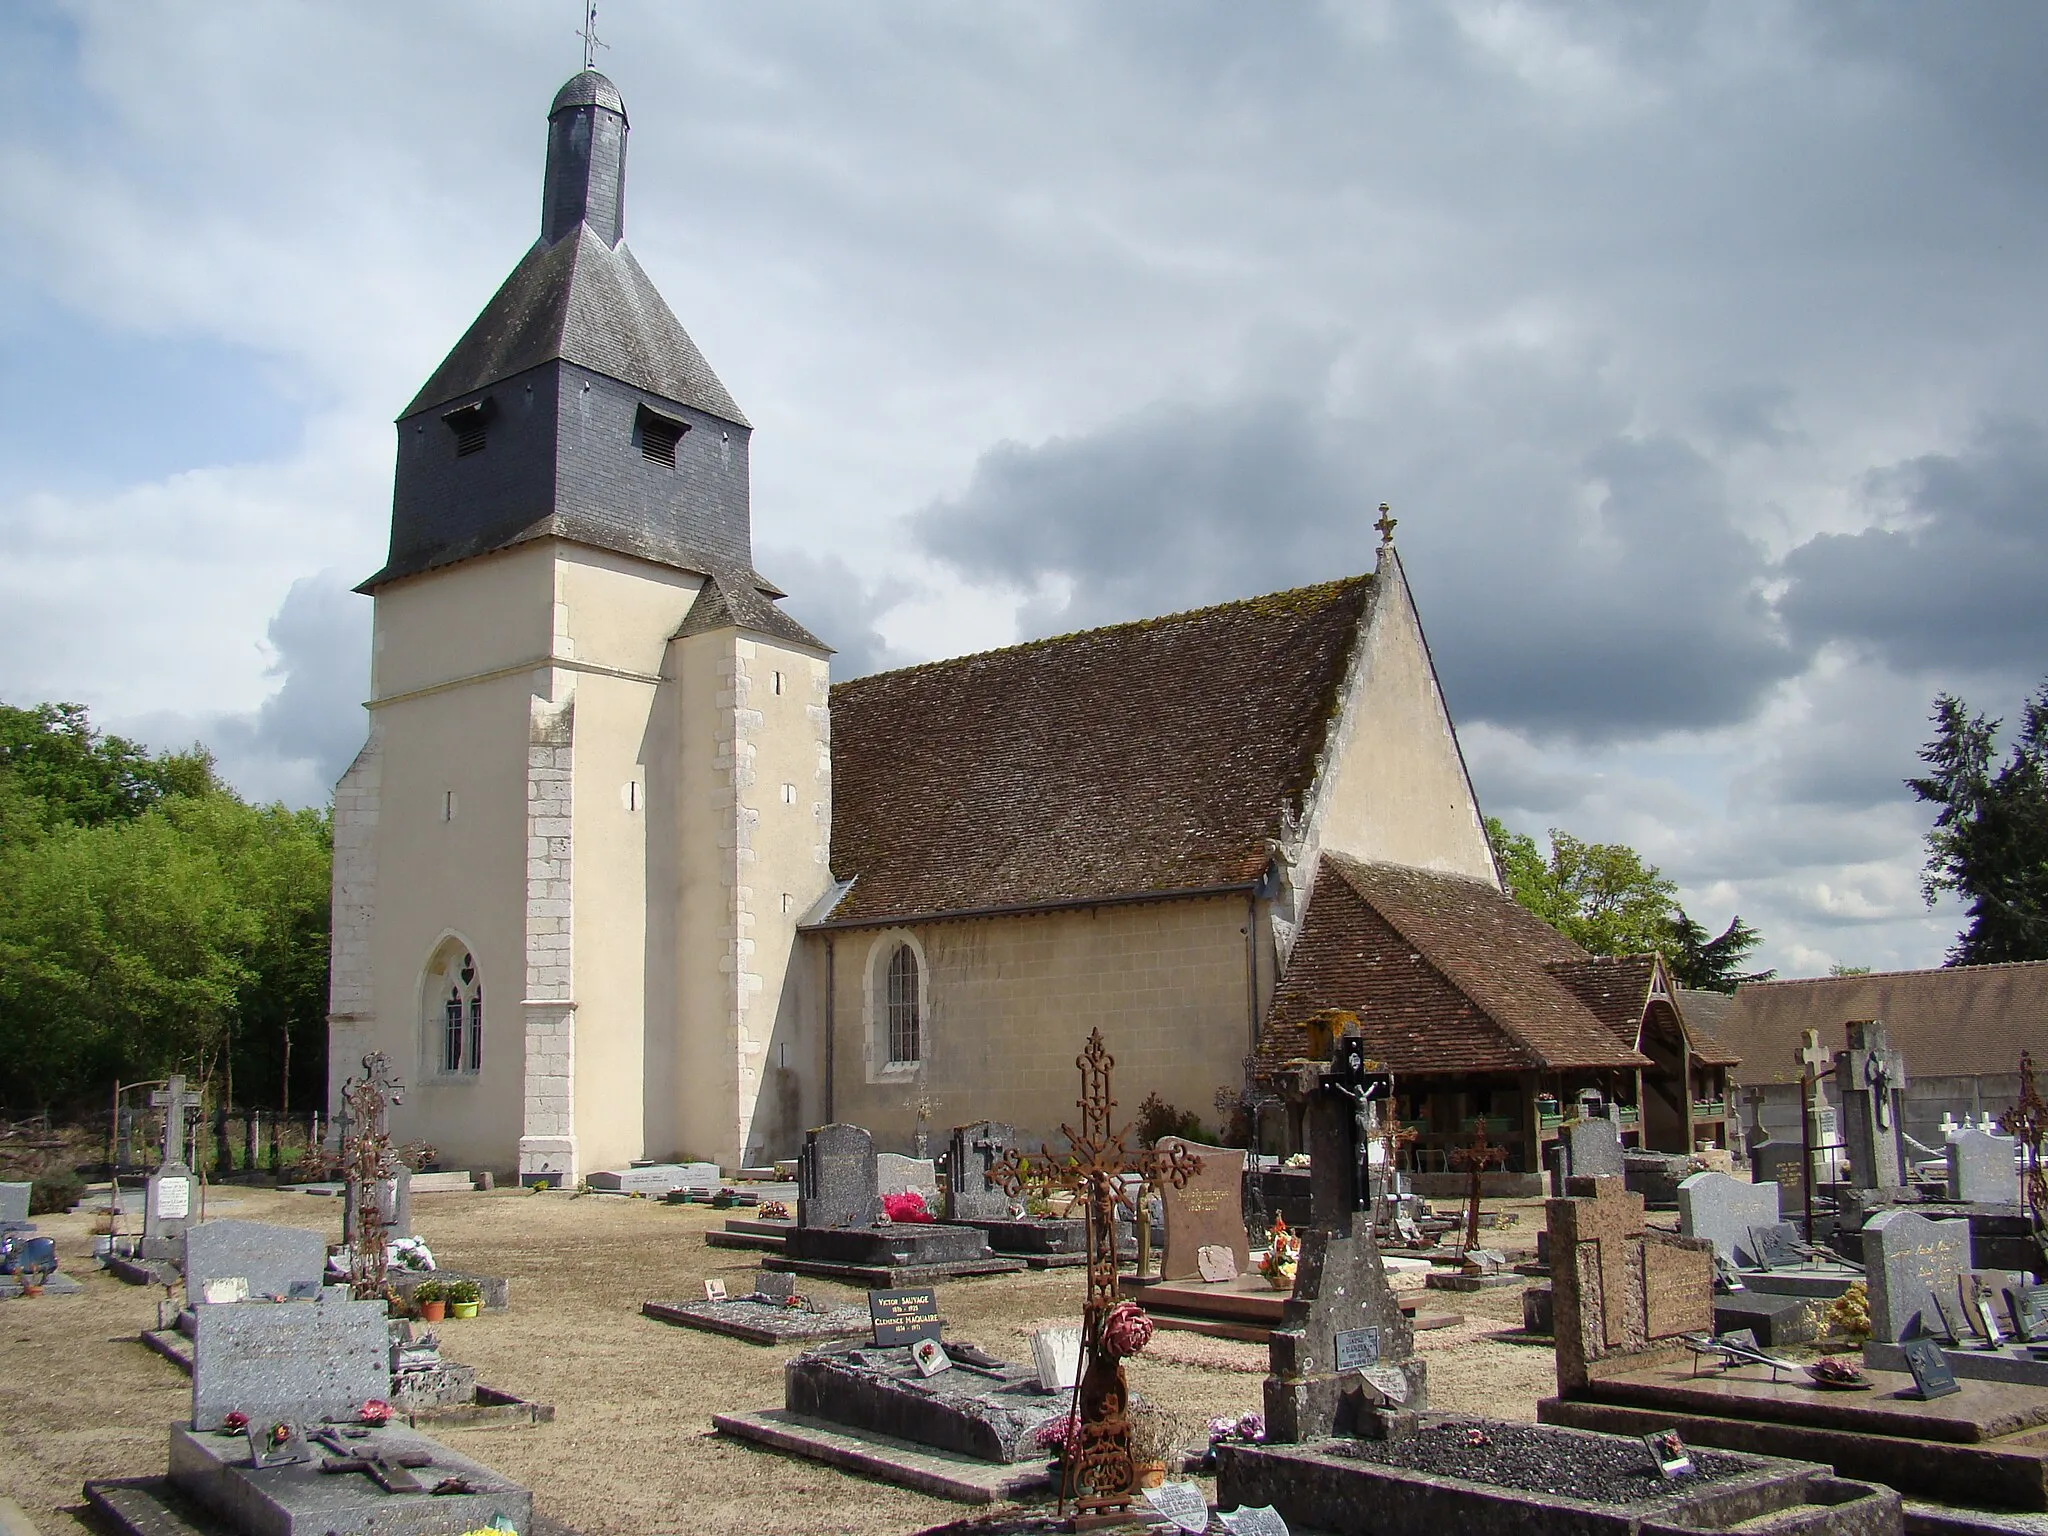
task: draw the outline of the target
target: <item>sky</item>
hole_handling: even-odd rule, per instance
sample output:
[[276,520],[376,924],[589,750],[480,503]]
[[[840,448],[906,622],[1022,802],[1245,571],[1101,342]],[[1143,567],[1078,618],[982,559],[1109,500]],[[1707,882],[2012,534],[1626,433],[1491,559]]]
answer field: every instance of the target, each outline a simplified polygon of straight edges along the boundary
[[[741,6],[603,0],[600,59],[631,114],[626,240],[752,421],[756,561],[850,674],[1369,570],[1378,503],[1393,504],[1399,545],[1484,810],[1519,830],[1630,843],[1677,882],[1686,911],[1716,931],[1739,912],[1783,975],[1938,964],[1960,921],[1919,891],[1927,810],[1906,790],[1938,692],[2005,719],[2048,674],[2048,91],[2048,7],[2004,4],[1416,4],[1128,0]],[[0,458],[0,700],[84,702],[99,724],[164,748],[203,739],[244,794],[318,805],[364,738],[370,603],[349,589],[383,563],[396,416],[536,236],[548,101],[581,61],[578,0],[353,0],[346,5],[14,0],[0,26]]]

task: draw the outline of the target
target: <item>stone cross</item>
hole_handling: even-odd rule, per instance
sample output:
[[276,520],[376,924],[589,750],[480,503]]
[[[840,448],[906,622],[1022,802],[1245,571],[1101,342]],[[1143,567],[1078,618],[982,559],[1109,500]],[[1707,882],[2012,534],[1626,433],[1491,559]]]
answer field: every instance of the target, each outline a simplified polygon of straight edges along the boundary
[[185,1164],[185,1147],[189,1113],[201,1102],[198,1094],[187,1093],[184,1076],[175,1074],[169,1078],[165,1087],[151,1093],[150,1106],[164,1110],[163,1145],[163,1164]]
[[1801,1047],[1795,1054],[1795,1058],[1804,1070],[1803,1075],[1808,1083],[1815,1082],[1832,1063],[1832,1056],[1820,1043],[1818,1030],[1813,1029],[1803,1030]]
[[1905,1181],[1905,1161],[1901,1139],[1900,1110],[1906,1079],[1902,1056],[1890,1047],[1881,1021],[1851,1021],[1847,1026],[1848,1048],[1835,1055],[1835,1078],[1843,1109],[1845,1138],[1855,1185],[1866,1190],[1896,1187]]

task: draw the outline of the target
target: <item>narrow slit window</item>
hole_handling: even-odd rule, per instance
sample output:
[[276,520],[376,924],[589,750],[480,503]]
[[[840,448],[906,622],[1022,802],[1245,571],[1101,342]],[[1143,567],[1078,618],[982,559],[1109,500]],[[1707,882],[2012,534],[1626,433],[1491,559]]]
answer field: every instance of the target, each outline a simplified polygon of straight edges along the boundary
[[481,1066],[481,1051],[483,1032],[483,1000],[480,984],[472,994],[469,1005],[468,1057],[465,1065],[470,1072],[479,1071]]
[[459,989],[452,986],[445,1004],[445,1026],[443,1070],[450,1073],[461,1071],[463,1061],[464,1029],[464,1011]]
[[643,404],[636,411],[636,430],[644,460],[671,468],[675,467],[677,447],[689,424],[654,411]]

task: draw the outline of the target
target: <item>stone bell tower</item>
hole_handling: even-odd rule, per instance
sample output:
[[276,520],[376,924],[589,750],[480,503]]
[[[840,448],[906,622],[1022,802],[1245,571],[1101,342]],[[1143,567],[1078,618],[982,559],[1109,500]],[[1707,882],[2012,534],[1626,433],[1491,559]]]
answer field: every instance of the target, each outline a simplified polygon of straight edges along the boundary
[[336,790],[330,1083],[367,1050],[382,1049],[414,1089],[393,1117],[393,1139],[431,1142],[445,1162],[569,1184],[591,1169],[685,1154],[735,1164],[793,1144],[805,1107],[793,1066],[811,1058],[790,966],[796,923],[829,882],[828,648],[777,606],[781,593],[752,567],[747,420],[624,243],[627,109],[612,81],[588,68],[565,83],[550,106],[540,237],[400,416],[390,543],[385,565],[357,589],[375,600],[369,737]]

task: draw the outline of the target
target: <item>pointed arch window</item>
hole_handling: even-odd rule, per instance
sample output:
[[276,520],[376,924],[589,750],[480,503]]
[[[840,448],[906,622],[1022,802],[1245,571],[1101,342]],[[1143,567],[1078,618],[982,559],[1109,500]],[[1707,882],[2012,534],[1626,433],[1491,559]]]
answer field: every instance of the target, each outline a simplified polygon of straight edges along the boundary
[[443,947],[429,967],[427,997],[429,1002],[427,1053],[432,1069],[441,1076],[472,1075],[480,1071],[484,1028],[484,1008],[481,975],[472,955],[455,941]]

